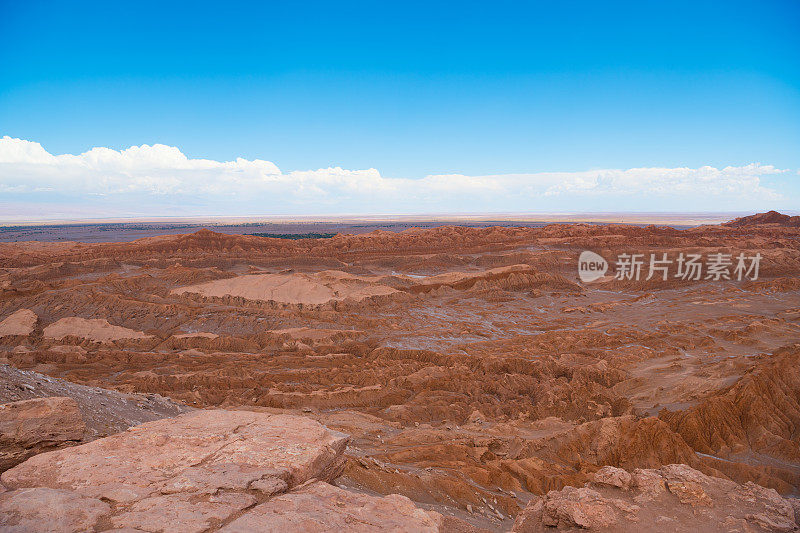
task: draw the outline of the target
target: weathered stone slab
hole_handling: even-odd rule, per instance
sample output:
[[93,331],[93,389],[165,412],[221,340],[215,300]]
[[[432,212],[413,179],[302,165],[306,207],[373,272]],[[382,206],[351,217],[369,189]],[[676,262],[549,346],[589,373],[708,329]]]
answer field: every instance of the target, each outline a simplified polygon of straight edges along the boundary
[[291,531],[301,531],[305,533],[344,531],[351,533],[386,531],[438,532],[442,519],[440,514],[417,508],[410,499],[396,494],[380,497],[347,491],[322,482],[314,482],[295,491],[274,497],[267,502],[255,507],[220,530],[225,533],[249,533],[255,531],[262,533],[285,533]]
[[[192,467],[196,470],[185,473],[186,483],[196,483],[198,491],[206,491],[220,476],[220,469],[237,470],[230,482],[240,488],[242,476],[251,478],[248,483],[266,477],[282,476],[290,488],[311,479],[329,480],[339,474],[343,463],[341,456],[348,439],[346,435],[330,430],[313,420],[304,417],[237,411],[214,410],[193,412],[171,419],[158,420],[133,427],[121,433],[72,448],[39,455],[4,473],[0,479],[8,488],[41,487],[73,489],[87,496],[107,498],[121,503],[137,501],[162,491],[175,492],[169,488],[170,482]],[[198,466],[206,472],[197,472]]]
[[112,513],[109,504],[97,499],[87,497],[71,490],[43,488],[30,488],[0,494],[0,529],[5,533],[56,533],[93,531],[98,521]]
[[0,473],[37,454],[66,446],[72,446],[83,438],[86,428],[77,404],[73,399],[62,397],[52,397],[25,400],[0,404]]

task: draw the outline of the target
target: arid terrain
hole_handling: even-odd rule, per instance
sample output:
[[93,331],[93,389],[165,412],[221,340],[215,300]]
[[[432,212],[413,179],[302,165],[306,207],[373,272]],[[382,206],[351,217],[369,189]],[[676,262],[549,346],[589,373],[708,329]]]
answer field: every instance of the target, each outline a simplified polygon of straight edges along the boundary
[[[237,217],[135,220],[113,219],[98,221],[81,220],[50,222],[32,225],[22,222],[0,225],[0,242],[38,241],[125,242],[148,237],[191,233],[205,228],[228,235],[266,234],[270,235],[335,234],[365,234],[376,230],[398,232],[412,228],[427,229],[448,225],[478,228],[495,227],[540,227],[554,223],[564,223],[629,224],[642,225],[655,224],[679,228],[686,228],[704,224],[713,224],[731,220],[742,213],[628,213],[504,215],[480,215],[462,216],[450,215],[360,216],[319,218],[306,216],[290,217],[272,217],[261,220]],[[0,223],[11,222],[0,218]],[[0,217],[4,214],[0,205]]]
[[[167,489],[161,474],[166,466],[137,467],[142,480],[123,480],[107,491],[71,493],[89,483],[77,473],[89,472],[91,453],[106,454],[104,442],[132,455],[149,453],[133,442],[140,435],[183,430],[206,452],[177,451],[171,468],[211,469],[213,442],[200,438],[205,423],[223,439],[241,431],[290,439],[279,430],[283,422],[310,446],[325,442],[326,460],[310,459],[302,474],[280,460],[280,475],[249,477],[244,489],[219,496],[218,509],[185,531],[264,531],[263,518],[303,508],[303,501],[334,501],[370,509],[377,516],[390,507],[392,519],[372,525],[403,531],[536,531],[553,528],[604,530],[791,531],[800,523],[800,218],[767,213],[726,223],[681,229],[663,226],[548,224],[541,227],[442,227],[336,235],[334,238],[287,240],[202,230],[129,242],[84,243],[69,241],[0,243],[0,403],[50,396],[74,398],[89,429],[65,440],[78,445],[36,456],[2,474],[0,523],[4,512],[19,529],[36,530],[37,517],[24,523],[20,490],[58,491],[77,508],[94,509],[83,530],[131,527],[143,531],[181,529],[153,524],[147,510],[200,502],[187,487]],[[647,281],[650,256],[731,254],[730,279],[675,278],[675,265],[665,281],[659,273]],[[590,284],[578,280],[578,255],[588,249],[612,263],[606,276]],[[644,254],[641,279],[615,279],[614,262],[621,254]],[[761,257],[757,279],[736,279],[733,270],[738,255]],[[241,447],[227,460],[241,476],[248,457],[262,452]],[[148,501],[143,487],[158,487],[169,501]],[[306,523],[290,521],[272,527],[287,532]],[[330,528],[349,529],[330,517]]]

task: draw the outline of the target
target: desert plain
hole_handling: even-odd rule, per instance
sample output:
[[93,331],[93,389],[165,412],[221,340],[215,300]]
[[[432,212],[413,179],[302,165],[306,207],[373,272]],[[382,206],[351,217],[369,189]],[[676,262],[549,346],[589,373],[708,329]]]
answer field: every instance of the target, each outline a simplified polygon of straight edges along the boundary
[[[800,219],[772,212],[700,226],[557,223],[525,227],[450,225],[292,240],[200,230],[120,242],[0,242],[0,401],[9,405],[41,398],[68,398],[84,428],[68,438],[32,438],[3,464],[0,521],[11,531],[47,530],[57,519],[43,514],[40,503],[58,501],[75,530],[183,531],[362,530],[430,531],[589,530],[616,531],[794,531],[800,516],[800,292]],[[760,258],[758,276],[695,278],[648,276],[648,257],[697,253],[704,258],[719,254]],[[610,261],[608,275],[588,284],[578,278],[578,256],[589,249]],[[622,254],[644,254],[641,279],[617,279],[613,263]],[[19,425],[6,409],[0,446],[12,447]]]

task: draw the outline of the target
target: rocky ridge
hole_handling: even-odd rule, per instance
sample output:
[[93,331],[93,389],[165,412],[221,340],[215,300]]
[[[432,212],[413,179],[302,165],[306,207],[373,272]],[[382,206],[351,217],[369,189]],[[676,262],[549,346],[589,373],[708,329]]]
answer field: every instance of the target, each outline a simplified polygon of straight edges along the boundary
[[729,222],[725,223],[726,226],[733,227],[742,227],[763,224],[771,224],[789,227],[800,227],[800,216],[791,216],[783,214],[773,210],[768,212],[741,217]]

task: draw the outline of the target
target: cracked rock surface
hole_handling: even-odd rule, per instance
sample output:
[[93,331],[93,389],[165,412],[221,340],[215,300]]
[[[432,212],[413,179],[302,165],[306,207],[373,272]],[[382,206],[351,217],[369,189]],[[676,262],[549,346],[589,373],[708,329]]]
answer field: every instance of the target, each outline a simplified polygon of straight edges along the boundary
[[174,418],[149,422],[123,432],[82,445],[40,454],[9,470],[0,477],[6,492],[0,492],[0,520],[4,531],[21,532],[115,530],[188,533],[207,531],[327,531],[340,528],[350,531],[391,530],[440,531],[444,521],[440,514],[419,509],[408,498],[397,495],[378,497],[346,491],[326,483],[341,474],[348,435],[331,430],[309,418],[291,415],[219,410],[200,410]]

